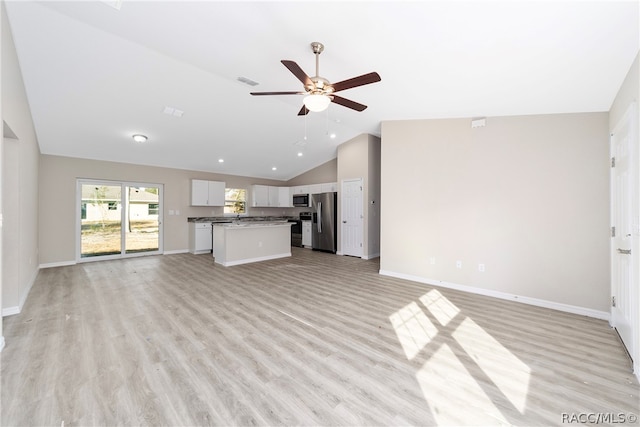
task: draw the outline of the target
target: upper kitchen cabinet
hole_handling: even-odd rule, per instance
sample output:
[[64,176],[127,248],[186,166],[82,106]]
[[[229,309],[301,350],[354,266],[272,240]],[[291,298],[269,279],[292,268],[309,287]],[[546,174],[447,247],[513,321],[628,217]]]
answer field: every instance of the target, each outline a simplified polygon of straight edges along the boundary
[[200,180],[192,179],[191,206],[225,206],[225,182]]
[[291,193],[292,195],[296,195],[309,194],[310,193],[308,185],[303,185],[301,186],[297,186],[291,187]]
[[292,203],[290,189],[289,187],[279,187],[263,185],[252,185],[252,207],[292,207]]
[[337,183],[335,182],[331,182],[333,183],[325,183],[321,184],[321,192],[325,193],[326,192],[337,192]]
[[269,193],[269,186],[263,185],[252,185],[252,207],[270,207],[269,200],[270,202]]

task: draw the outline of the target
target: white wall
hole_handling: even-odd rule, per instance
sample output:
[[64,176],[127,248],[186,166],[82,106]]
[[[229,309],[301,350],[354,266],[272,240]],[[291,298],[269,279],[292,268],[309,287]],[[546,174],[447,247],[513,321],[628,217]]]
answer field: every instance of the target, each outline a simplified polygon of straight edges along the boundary
[[[508,297],[513,295],[584,310],[598,317],[607,317],[609,300],[608,113],[568,114],[487,118],[485,127],[471,129],[471,119],[389,121],[382,124],[381,272],[439,284],[462,286],[469,290]],[[485,264],[485,272],[479,272],[479,263]],[[458,260],[462,261],[462,269],[455,268]]]
[[2,110],[2,117],[18,139],[3,139],[3,149],[6,154],[3,158],[2,185],[3,211],[3,239],[2,302],[3,314],[16,313],[24,302],[38,272],[38,174],[39,148],[15,48],[3,1],[2,6],[2,90],[1,94]]

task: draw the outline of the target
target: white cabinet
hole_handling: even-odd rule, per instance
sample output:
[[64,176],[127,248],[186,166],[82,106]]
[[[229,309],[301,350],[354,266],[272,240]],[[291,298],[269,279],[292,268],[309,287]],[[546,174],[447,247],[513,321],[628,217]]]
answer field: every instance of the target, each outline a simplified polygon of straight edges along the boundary
[[337,183],[335,182],[331,182],[333,183],[327,183],[321,184],[321,192],[325,193],[326,192],[336,192],[337,190]]
[[305,185],[301,186],[297,186],[291,187],[291,194],[294,195],[309,194],[309,187],[308,185]]
[[263,185],[252,185],[252,207],[292,207],[292,202],[290,194],[290,187],[279,187]]
[[210,253],[212,249],[212,223],[201,223],[189,222],[189,252],[195,254]]
[[302,243],[303,247],[308,247],[312,246],[312,221],[302,221]]
[[269,207],[269,187],[265,185],[252,185],[252,207]]
[[312,184],[314,185],[309,185],[309,194],[315,194],[322,193],[322,184]]
[[279,188],[270,186],[268,188],[269,199],[269,203],[268,206],[271,207],[278,207],[279,205]]
[[288,187],[278,187],[278,207],[293,207],[291,189]]
[[194,206],[224,206],[225,202],[225,182],[198,180],[192,180],[191,205]]

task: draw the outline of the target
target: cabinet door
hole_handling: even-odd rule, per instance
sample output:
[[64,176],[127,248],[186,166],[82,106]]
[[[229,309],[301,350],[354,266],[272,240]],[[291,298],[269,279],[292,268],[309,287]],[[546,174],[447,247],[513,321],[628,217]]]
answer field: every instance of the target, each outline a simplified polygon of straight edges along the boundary
[[322,185],[320,184],[314,184],[309,186],[309,194],[315,194],[322,193]]
[[269,186],[268,189],[268,196],[269,200],[267,206],[274,207],[278,207],[279,205],[279,188],[277,187]]
[[208,206],[208,181],[202,180],[197,180],[192,180],[191,206]]
[[209,181],[208,184],[208,206],[225,206],[225,182]]
[[269,190],[268,186],[262,185],[252,185],[252,198],[254,207],[269,207]]
[[207,251],[212,249],[212,229],[211,224],[196,224],[195,236],[196,240],[195,245],[195,251]]
[[292,201],[292,195],[289,187],[278,187],[278,195],[279,193],[278,202],[278,206],[281,207],[291,207],[293,206]]
[[327,183],[321,184],[322,192],[336,192],[337,190],[337,183],[333,182],[331,183]]

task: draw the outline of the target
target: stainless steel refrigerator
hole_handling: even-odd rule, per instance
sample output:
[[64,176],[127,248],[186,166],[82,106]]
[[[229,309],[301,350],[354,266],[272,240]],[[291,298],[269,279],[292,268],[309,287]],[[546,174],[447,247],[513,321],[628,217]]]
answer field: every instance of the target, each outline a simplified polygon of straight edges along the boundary
[[328,192],[330,193],[311,194],[313,212],[312,229],[312,248],[316,250],[336,253],[337,247],[337,192]]

